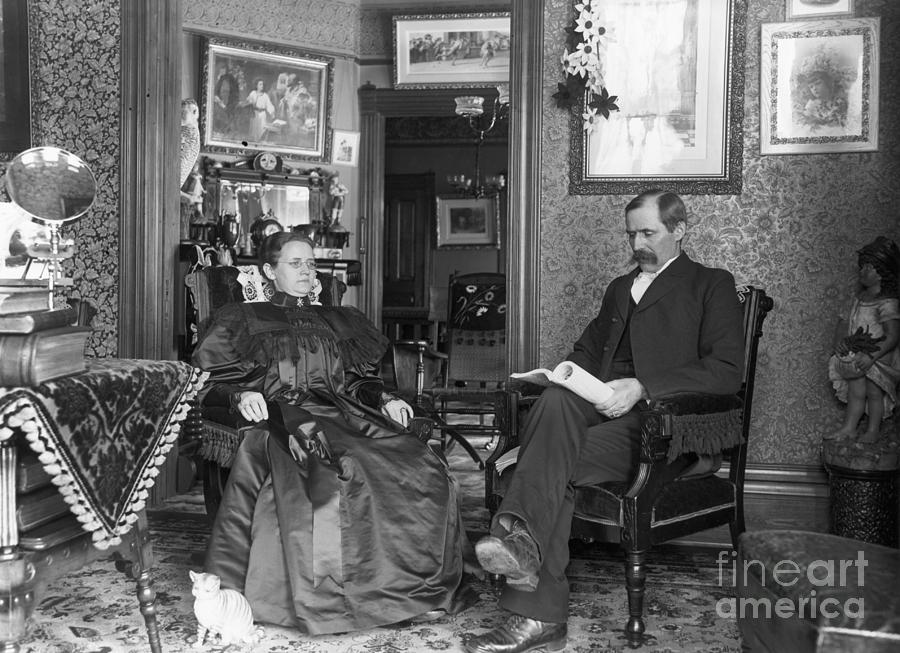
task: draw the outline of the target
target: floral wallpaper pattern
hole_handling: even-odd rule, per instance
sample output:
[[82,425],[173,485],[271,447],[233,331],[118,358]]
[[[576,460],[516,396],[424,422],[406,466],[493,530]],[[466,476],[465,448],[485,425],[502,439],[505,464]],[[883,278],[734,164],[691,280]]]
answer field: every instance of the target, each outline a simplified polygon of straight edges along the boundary
[[258,38],[292,44],[302,44],[306,49],[326,51],[331,54],[357,55],[359,46],[360,14],[359,1],[321,0],[217,0],[193,0],[184,3],[183,28],[198,31],[210,31],[242,38],[254,35]]
[[118,254],[120,127],[120,8],[118,0],[97,0],[88,4],[75,0],[42,1],[29,0],[31,66],[31,95],[36,135],[32,145],[52,145],[71,151],[87,163],[96,177],[97,193],[94,205],[84,217],[63,229],[63,237],[75,237],[76,255],[64,264],[65,274],[74,280],[74,286],[64,290],[67,297],[84,299],[99,310],[91,323],[93,330],[87,344],[87,355],[99,357],[115,356],[117,352],[117,317],[119,296],[117,266]]
[[[767,156],[759,155],[760,23],[785,21],[785,0],[749,0],[745,73],[744,181],[741,195],[685,196],[691,222],[685,249],[695,260],[731,270],[738,281],[763,287],[776,303],[766,322],[759,355],[749,454],[751,463],[818,466],[821,436],[837,427],[843,411],[828,383],[827,364],[836,322],[848,309],[856,271],[856,249],[880,234],[900,239],[900,126],[895,108],[900,100],[900,4],[892,0],[857,0],[855,16],[881,16],[880,150],[874,153]],[[548,365],[560,360],[597,310],[608,282],[629,268],[629,252],[623,231],[623,208],[631,196],[568,196],[569,115],[556,107],[551,96],[559,79],[559,51],[571,13],[572,0],[544,0],[544,36],[541,231],[541,364]]]

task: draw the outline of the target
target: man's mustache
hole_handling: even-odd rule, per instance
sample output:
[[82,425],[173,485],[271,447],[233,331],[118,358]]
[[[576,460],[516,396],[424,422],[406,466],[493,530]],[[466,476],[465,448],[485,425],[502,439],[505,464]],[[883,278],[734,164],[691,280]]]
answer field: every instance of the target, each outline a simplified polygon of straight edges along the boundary
[[658,262],[658,257],[654,252],[645,250],[635,250],[632,255],[632,262],[640,264],[642,263],[655,264]]

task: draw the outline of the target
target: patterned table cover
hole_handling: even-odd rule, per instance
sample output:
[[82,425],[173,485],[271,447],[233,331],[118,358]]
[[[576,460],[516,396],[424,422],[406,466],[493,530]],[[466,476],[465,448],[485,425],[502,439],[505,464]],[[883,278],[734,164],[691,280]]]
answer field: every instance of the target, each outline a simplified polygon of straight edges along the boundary
[[101,550],[117,544],[138,518],[168,452],[176,442],[191,401],[208,375],[184,362],[129,359],[91,359],[85,372],[49,381],[38,386],[0,388],[0,441],[18,435],[28,442],[86,532],[91,532],[94,545]]

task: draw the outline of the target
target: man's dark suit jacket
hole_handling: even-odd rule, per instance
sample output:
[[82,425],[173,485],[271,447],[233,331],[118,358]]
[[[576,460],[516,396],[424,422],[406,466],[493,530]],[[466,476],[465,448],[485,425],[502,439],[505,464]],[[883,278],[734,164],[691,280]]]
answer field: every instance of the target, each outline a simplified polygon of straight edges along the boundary
[[[733,275],[724,270],[706,267],[691,260],[683,251],[651,284],[633,312],[630,330],[635,376],[645,386],[650,400],[682,392],[696,392],[731,395],[740,389],[743,372],[743,312],[737,297]],[[604,295],[599,314],[588,325],[568,358],[603,380],[608,380],[614,355],[625,330],[632,284],[640,270],[636,269],[612,281]]]

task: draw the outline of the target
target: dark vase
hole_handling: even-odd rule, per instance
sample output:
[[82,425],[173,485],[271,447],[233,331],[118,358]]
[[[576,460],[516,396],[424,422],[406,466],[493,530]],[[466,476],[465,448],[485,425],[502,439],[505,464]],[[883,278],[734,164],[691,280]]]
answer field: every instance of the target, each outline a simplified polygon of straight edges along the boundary
[[240,234],[240,224],[235,214],[227,214],[222,217],[218,235],[221,239],[224,245],[229,248],[234,248],[238,241]]

